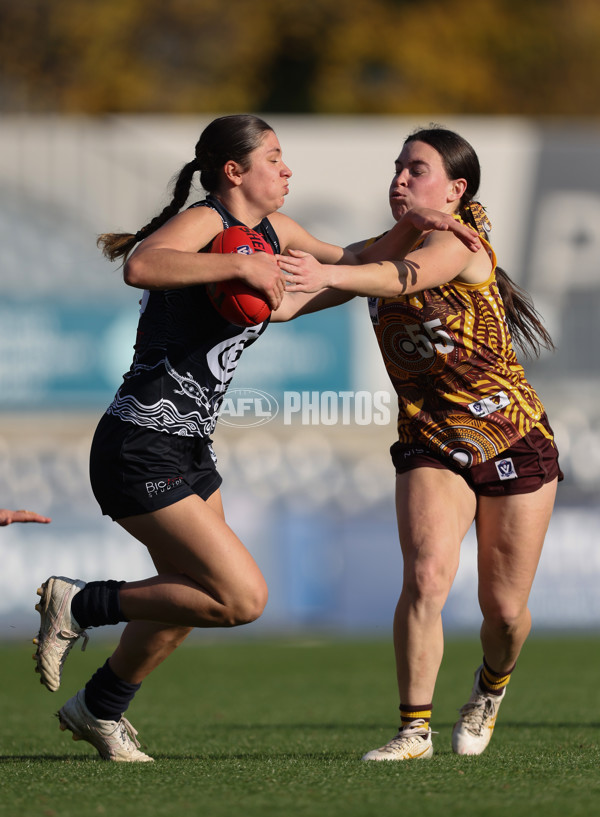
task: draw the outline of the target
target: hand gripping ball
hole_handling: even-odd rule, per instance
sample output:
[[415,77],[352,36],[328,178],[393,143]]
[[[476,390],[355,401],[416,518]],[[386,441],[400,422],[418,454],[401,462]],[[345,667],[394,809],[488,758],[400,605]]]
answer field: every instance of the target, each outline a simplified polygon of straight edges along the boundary
[[[212,283],[205,285],[212,304],[221,316],[233,324],[242,327],[258,325],[268,319],[271,314],[271,308],[259,291],[237,279],[231,279]],[[244,226],[233,226],[224,230],[214,238],[210,249],[211,253],[232,253],[251,254],[255,252],[266,252],[273,255],[273,251],[270,245],[259,233]]]

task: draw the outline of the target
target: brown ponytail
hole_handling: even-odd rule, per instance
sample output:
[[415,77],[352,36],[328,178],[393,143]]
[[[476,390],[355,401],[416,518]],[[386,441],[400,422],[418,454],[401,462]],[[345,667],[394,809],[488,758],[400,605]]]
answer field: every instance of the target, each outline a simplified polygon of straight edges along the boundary
[[[528,357],[534,356],[539,357],[542,347],[551,350],[555,348],[550,335],[542,323],[539,315],[528,292],[516,284],[503,269],[497,266],[495,271],[498,289],[503,300],[507,322],[512,339]],[[491,230],[491,223],[483,206],[478,201],[470,201],[465,205],[461,206],[460,213],[462,219],[476,230],[481,238],[487,239]]]
[[534,356],[539,357],[542,347],[551,350],[555,349],[551,336],[545,328],[528,292],[516,284],[501,267],[496,267],[496,280],[504,305],[508,326],[513,340],[528,357]]

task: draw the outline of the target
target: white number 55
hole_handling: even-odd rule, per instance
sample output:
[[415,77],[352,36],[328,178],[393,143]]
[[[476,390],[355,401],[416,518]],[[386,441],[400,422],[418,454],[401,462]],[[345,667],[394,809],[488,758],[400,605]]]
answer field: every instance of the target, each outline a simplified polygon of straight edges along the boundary
[[448,354],[453,351],[454,345],[448,333],[442,328],[440,319],[434,319],[423,323],[422,325],[416,324],[410,324],[405,327],[410,339],[405,339],[401,345],[405,347],[405,352],[416,351],[424,358],[431,358],[434,354],[434,349],[443,354]]

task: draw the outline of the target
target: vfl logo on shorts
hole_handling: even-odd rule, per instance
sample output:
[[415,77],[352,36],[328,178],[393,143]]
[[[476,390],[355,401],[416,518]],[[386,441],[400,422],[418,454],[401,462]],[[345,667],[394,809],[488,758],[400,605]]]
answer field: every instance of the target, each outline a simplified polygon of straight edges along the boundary
[[504,480],[517,478],[518,476],[511,458],[506,458],[495,463],[498,474],[500,480]]

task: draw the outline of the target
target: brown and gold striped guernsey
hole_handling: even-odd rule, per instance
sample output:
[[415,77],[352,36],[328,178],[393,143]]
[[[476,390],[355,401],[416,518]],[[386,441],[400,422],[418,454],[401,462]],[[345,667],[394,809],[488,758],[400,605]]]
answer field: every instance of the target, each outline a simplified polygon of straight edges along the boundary
[[369,310],[386,368],[397,393],[399,406],[398,429],[399,441],[408,445],[422,445],[467,467],[479,464],[501,453],[536,427],[548,437],[547,432],[539,422],[544,412],[542,403],[528,382],[515,354],[506,322],[504,307],[496,282],[496,256],[488,242],[483,240],[492,260],[493,268],[487,281],[477,285],[454,282],[408,296],[369,299]]

